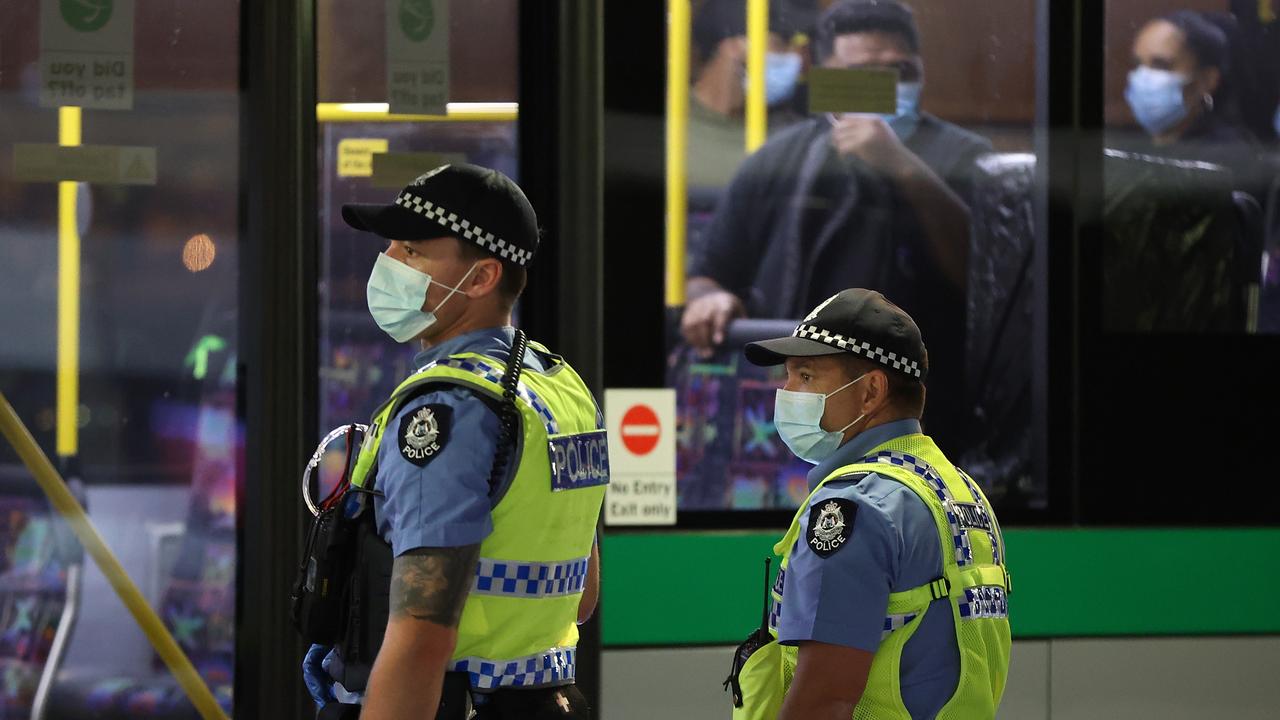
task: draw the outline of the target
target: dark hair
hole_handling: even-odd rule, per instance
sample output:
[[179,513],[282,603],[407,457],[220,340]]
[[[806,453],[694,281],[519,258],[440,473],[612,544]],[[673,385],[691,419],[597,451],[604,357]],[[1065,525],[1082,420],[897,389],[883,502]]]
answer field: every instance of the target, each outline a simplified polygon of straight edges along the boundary
[[851,354],[845,354],[846,370],[850,381],[865,373],[875,370],[883,371],[888,379],[889,388],[887,396],[894,407],[916,418],[920,418],[923,414],[926,398],[926,389],[924,383],[918,379],[911,377],[880,364]]
[[527,283],[527,272],[525,268],[507,260],[490,253],[472,242],[458,238],[458,244],[460,258],[474,262],[488,258],[499,260],[502,266],[502,273],[497,290],[509,308],[513,306],[522,293]]
[[1200,13],[1192,10],[1180,10],[1161,17],[1160,19],[1175,26],[1183,33],[1187,47],[1201,68],[1217,68],[1225,75],[1230,68],[1229,50],[1230,46],[1226,31],[1214,22]]
[[[747,32],[746,21],[747,9],[747,0],[705,0],[697,10],[692,22],[691,32],[694,46],[698,49],[701,60],[706,60],[715,54],[718,44],[726,38],[744,36]],[[775,0],[769,4],[768,30],[788,41],[794,33],[803,30],[803,20],[785,3]]]
[[913,13],[910,7],[895,0],[842,0],[830,6],[819,19],[815,31],[815,40],[813,45],[814,61],[821,64],[833,53],[836,38],[841,35],[874,32],[890,33],[899,36],[912,54],[919,54],[919,36]]

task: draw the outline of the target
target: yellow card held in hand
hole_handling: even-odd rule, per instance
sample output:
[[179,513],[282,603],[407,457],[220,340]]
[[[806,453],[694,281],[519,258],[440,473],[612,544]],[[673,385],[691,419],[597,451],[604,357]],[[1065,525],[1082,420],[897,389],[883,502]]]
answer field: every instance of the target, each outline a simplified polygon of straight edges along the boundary
[[812,68],[809,73],[809,109],[812,114],[827,112],[834,113],[863,113],[892,114],[896,112],[896,97],[898,73],[891,69],[852,68],[848,69],[826,68]]

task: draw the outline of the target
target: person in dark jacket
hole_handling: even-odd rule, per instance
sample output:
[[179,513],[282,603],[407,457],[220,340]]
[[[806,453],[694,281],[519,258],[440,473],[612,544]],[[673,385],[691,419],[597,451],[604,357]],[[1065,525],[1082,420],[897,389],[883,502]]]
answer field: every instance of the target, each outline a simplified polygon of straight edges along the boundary
[[[813,47],[816,61],[828,68],[886,68],[898,71],[898,109],[893,115],[818,115],[779,132],[741,166],[716,212],[705,242],[692,252],[681,332],[689,344],[708,355],[723,342],[727,324],[737,317],[798,318],[808,309],[849,286],[872,288],[894,296],[928,335],[939,367],[952,368],[933,379],[940,398],[960,398],[964,318],[964,293],[968,270],[969,231],[968,184],[975,158],[991,149],[988,140],[919,110],[924,77],[918,32],[911,9],[893,0],[846,0],[832,5],[818,20]],[[945,401],[930,405],[930,432],[946,436],[960,425],[958,402]]]

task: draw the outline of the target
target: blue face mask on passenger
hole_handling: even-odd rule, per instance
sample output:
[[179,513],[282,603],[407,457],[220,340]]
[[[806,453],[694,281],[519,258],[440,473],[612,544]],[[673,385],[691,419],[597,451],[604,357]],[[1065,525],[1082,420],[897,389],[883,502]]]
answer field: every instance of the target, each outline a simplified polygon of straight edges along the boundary
[[430,285],[434,282],[430,276],[384,254],[380,253],[376,261],[367,285],[367,302],[371,314],[380,328],[398,342],[406,342],[416,337],[436,322],[436,314],[453,295],[462,292],[458,289],[476,267],[474,263],[455,287],[445,286],[449,293],[433,310],[424,312],[422,308]]
[[[791,52],[767,52],[765,60],[765,92],[767,105],[774,106],[783,102],[790,98],[796,87],[802,66],[802,59],[799,54]],[[744,77],[743,82],[744,89],[748,89],[749,77]]]
[[774,424],[783,441],[796,457],[815,465],[832,455],[841,446],[844,432],[864,418],[865,413],[838,431],[826,431],[820,425],[824,414],[826,399],[853,385],[867,375],[863,374],[840,388],[828,394],[790,391],[783,389],[777,390],[775,401]]
[[923,85],[919,82],[903,82],[897,84],[896,101],[896,112],[891,115],[881,114],[880,116],[888,123],[900,140],[905,140],[915,133],[920,121],[920,105]]
[[1142,66],[1135,69],[1129,73],[1125,97],[1138,123],[1151,135],[1159,135],[1176,126],[1187,117],[1188,112],[1183,99],[1183,88],[1191,81],[1185,76],[1175,72]]

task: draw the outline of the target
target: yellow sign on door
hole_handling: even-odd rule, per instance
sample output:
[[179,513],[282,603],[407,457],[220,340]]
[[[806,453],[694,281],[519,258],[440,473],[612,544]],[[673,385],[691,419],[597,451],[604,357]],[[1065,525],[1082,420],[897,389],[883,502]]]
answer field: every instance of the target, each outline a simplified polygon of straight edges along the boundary
[[371,177],[373,173],[373,155],[379,153],[386,153],[388,149],[388,139],[358,138],[348,138],[340,141],[338,145],[338,177]]

